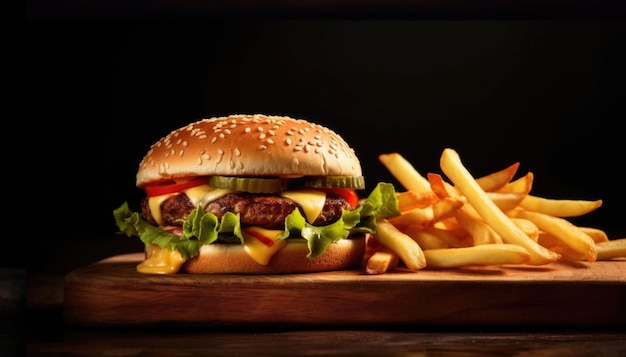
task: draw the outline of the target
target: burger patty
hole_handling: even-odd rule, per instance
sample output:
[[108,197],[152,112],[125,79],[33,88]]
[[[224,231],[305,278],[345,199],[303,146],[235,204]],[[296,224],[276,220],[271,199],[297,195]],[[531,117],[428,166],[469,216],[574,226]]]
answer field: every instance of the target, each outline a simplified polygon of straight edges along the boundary
[[[268,229],[283,229],[285,218],[295,209],[299,209],[303,213],[301,208],[295,201],[281,196],[244,193],[231,193],[211,202],[204,208],[205,212],[211,213],[220,218],[228,211],[240,215],[240,222],[242,226],[257,226]],[[187,219],[195,208],[186,194],[181,194],[169,198],[162,202],[161,206],[163,225],[178,226],[182,225],[179,219]],[[313,224],[318,225],[327,225],[341,218],[342,210],[351,208],[348,202],[343,198],[331,196],[327,196],[323,209]],[[145,220],[154,225],[158,225],[152,214],[146,196],[141,203],[141,207]]]

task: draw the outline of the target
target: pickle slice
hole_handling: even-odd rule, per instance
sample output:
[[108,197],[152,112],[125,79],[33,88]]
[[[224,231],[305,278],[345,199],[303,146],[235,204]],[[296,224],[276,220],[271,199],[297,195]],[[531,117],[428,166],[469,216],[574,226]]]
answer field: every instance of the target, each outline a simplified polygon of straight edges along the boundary
[[316,188],[340,188],[363,189],[365,188],[365,181],[363,176],[309,176],[303,178],[303,186],[307,187]]
[[279,178],[269,178],[247,177],[216,176],[212,176],[210,180],[210,185],[215,188],[226,189],[237,191],[241,191],[253,193],[277,193],[286,190],[288,186],[288,180]]

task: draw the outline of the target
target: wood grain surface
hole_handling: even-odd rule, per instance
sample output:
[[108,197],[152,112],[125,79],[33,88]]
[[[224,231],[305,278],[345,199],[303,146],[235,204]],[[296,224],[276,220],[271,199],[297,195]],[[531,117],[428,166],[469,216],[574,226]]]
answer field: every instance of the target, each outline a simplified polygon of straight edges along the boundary
[[66,322],[75,325],[108,326],[160,326],[197,325],[220,326],[234,325],[261,326],[434,326],[524,326],[613,327],[626,326],[626,260],[587,262],[538,266],[475,267],[459,269],[409,271],[399,270],[381,275],[366,275],[356,270],[320,273],[284,275],[144,275],[134,269],[143,257],[142,253],[115,256],[71,272],[65,277],[63,315]]

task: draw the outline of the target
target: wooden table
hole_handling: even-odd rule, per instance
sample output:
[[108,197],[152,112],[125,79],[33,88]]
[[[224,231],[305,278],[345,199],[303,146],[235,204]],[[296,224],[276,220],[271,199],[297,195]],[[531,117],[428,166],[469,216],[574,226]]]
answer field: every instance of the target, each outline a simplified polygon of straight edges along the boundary
[[[200,326],[79,326],[66,323],[63,316],[63,289],[67,273],[83,268],[86,262],[95,263],[112,255],[133,253],[137,246],[113,239],[107,249],[93,250],[88,249],[89,241],[78,247],[73,241],[54,249],[55,255],[54,262],[49,262],[44,270],[29,272],[27,289],[26,324],[19,322],[18,314],[7,314],[11,318],[5,322],[1,337],[5,345],[0,345],[4,352],[20,352],[25,341],[27,356],[194,356],[201,355],[230,356],[291,356],[298,355],[315,356],[346,355],[363,356],[415,355],[498,356],[591,356],[626,356],[626,336],[622,325],[614,326],[573,327],[561,326],[428,326],[379,326],[373,325],[351,326],[301,326],[275,325],[268,327],[260,325]],[[25,276],[12,271],[3,275],[17,287]],[[84,253],[80,258],[71,258],[78,250]],[[20,332],[27,333],[22,341]],[[84,257],[88,252],[91,258]],[[625,306],[621,316],[626,312]]]

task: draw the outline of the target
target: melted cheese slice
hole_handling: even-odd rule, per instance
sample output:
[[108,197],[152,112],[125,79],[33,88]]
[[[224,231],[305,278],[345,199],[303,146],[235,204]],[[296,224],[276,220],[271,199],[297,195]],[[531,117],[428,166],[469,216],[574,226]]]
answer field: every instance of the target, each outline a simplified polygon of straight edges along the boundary
[[314,222],[322,211],[326,200],[326,195],[324,192],[316,190],[298,190],[296,191],[286,191],[281,193],[281,196],[288,198],[300,205],[304,211],[307,222],[312,223]]
[[159,226],[163,225],[161,209],[161,205],[163,201],[164,201],[170,197],[175,195],[178,193],[169,194],[151,197],[148,198],[148,202],[151,214]]
[[[186,193],[193,205],[195,207],[199,205],[203,207],[208,203],[221,197],[233,191],[225,189],[217,189],[207,185],[201,185],[187,189],[181,192]],[[179,192],[151,197],[149,197],[148,202],[153,217],[159,226],[163,225],[161,209],[161,205],[163,201],[179,193]]]
[[190,199],[194,206],[195,207],[199,205],[202,207],[204,207],[209,203],[230,193],[235,191],[224,189],[213,188],[212,186],[204,185],[200,186],[194,187],[184,191]]
[[166,248],[161,248],[157,245],[153,244],[146,249],[147,258],[136,267],[137,271],[141,273],[152,274],[173,274],[177,273],[182,265],[185,261],[177,250],[170,250]]
[[[283,231],[279,230],[270,230],[257,227],[250,227],[246,230],[254,230],[253,235],[243,230],[242,233],[244,240],[244,249],[247,254],[258,263],[262,265],[267,265],[274,254],[284,247],[287,243],[286,239],[276,240],[277,236]],[[273,244],[268,245],[254,236],[257,234],[261,235],[273,241]]]

